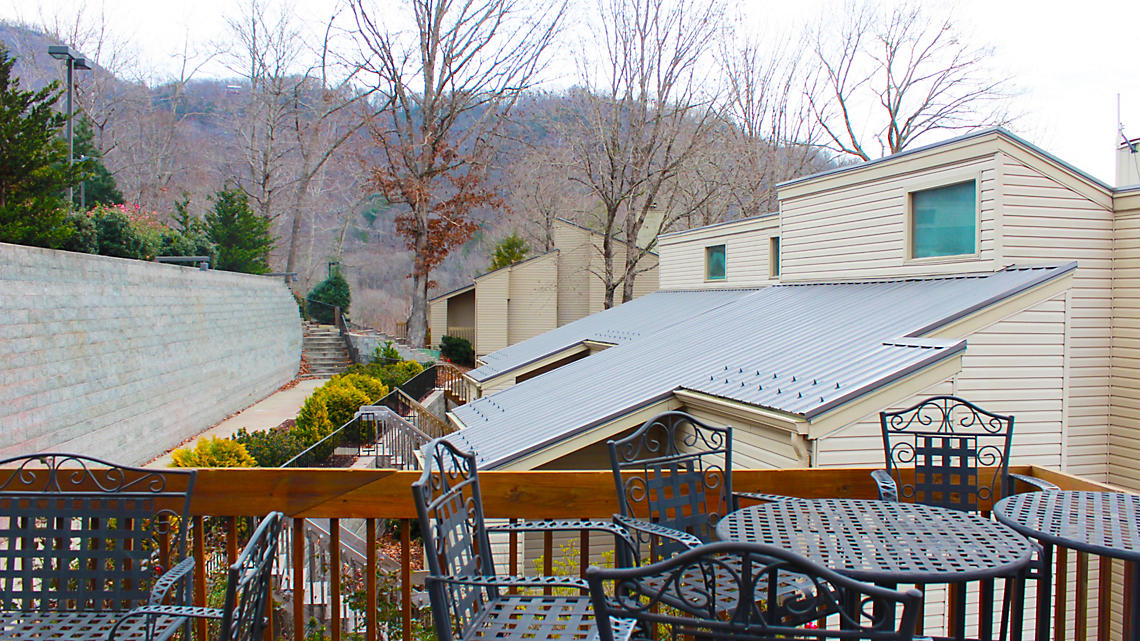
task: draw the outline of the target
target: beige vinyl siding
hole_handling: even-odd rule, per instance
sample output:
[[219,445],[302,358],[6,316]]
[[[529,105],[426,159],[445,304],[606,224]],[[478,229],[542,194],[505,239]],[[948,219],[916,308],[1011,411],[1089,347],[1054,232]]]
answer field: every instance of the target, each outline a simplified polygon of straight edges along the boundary
[[[998,267],[995,239],[994,195],[996,163],[992,152],[932,168],[920,158],[900,164],[894,172],[883,177],[781,200],[781,280],[786,282],[810,279],[843,279],[976,272]],[[955,183],[976,178],[979,185],[979,250],[977,258],[913,261],[908,259],[908,194],[912,191]]]
[[[961,371],[955,378],[936,385],[910,398],[901,399],[888,409],[904,409],[930,396],[941,394],[958,395],[991,411],[1015,416],[1014,443],[1010,461],[1015,464],[1033,464],[1061,468],[1063,409],[1062,405],[1065,363],[1065,318],[1066,296],[1061,296],[1020,312],[966,337],[968,344]],[[878,414],[874,414],[817,441],[818,467],[878,465],[883,463],[883,445]]]
[[1107,480],[1110,402],[1111,331],[1113,302],[1113,215],[1111,210],[1008,154],[1001,153],[997,156],[1002,165],[1003,257],[1005,263],[1026,264],[1076,260],[1078,264],[1070,296],[1069,376],[1067,400],[1067,450],[1063,465],[1068,472],[1100,480]]
[[[779,235],[779,217],[774,215],[694,230],[663,238],[659,241],[660,263],[660,289],[685,289],[751,287],[769,284],[769,238]],[[706,281],[705,276],[705,247],[725,244],[726,279],[718,281]]]
[[477,357],[508,347],[508,303],[510,283],[510,270],[501,269],[476,279],[476,313]]
[[649,254],[641,259],[641,268],[651,268],[638,274],[635,280],[633,296],[637,298],[656,291],[659,289],[659,260],[657,255]]
[[448,303],[448,299],[441,299],[429,303],[429,327],[432,340],[432,346],[438,348],[440,339],[446,332]]
[[806,449],[802,445],[797,448],[794,444],[800,437],[785,430],[763,425],[745,423],[739,419],[728,417],[703,409],[686,406],[681,409],[704,423],[715,426],[731,426],[733,430],[733,467],[741,469],[772,469],[802,467],[808,467],[808,458]]
[[508,329],[507,336],[508,344],[513,344],[556,328],[557,324],[557,293],[556,289],[558,260],[555,252],[509,268],[509,298],[507,306]]
[[1116,234],[1112,366],[1112,404],[1111,427],[1109,435],[1108,482],[1136,491],[1140,491],[1140,191],[1117,196],[1115,227]]
[[561,221],[556,221],[554,229],[554,241],[558,251],[557,325],[561,326],[584,317],[590,313],[589,296],[591,281],[596,279],[589,272],[590,261],[594,251],[591,242],[591,235],[588,231]]

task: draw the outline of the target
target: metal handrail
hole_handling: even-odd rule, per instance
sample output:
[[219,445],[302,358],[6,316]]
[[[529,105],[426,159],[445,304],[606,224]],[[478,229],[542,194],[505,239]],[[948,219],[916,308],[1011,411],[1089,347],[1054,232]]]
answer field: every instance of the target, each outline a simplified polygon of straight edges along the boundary
[[[378,427],[374,455],[376,468],[395,467],[399,469],[421,469],[421,464],[418,455],[421,448],[433,439],[432,438],[385,405],[363,406],[357,413],[357,417],[384,424],[382,429]],[[381,461],[383,455],[387,460]],[[381,451],[386,453],[381,456]]]
[[356,364],[361,362],[361,358],[359,352],[356,347],[352,342],[349,336],[348,319],[341,311],[339,306],[334,308],[334,321],[341,337],[346,346],[350,358],[352,363]]

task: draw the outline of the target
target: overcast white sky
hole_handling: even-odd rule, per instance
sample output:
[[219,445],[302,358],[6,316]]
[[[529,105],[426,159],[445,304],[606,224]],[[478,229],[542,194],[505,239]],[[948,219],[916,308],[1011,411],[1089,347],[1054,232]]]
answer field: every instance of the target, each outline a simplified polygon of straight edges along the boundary
[[[955,14],[964,34],[995,47],[994,71],[1012,75],[1021,91],[1013,110],[1026,115],[1013,129],[1021,136],[1111,185],[1115,178],[1114,151],[1120,139],[1116,129],[1117,94],[1121,95],[1121,120],[1129,137],[1140,137],[1140,0],[1068,0],[959,0]],[[226,39],[226,15],[232,15],[239,3],[229,0],[87,0],[0,0],[0,18],[39,23],[42,16],[71,15],[81,6],[89,14],[103,11],[116,32],[133,41],[150,68],[170,68],[187,38],[192,45]],[[843,5],[837,0],[744,0],[758,30],[781,30],[830,11],[839,13]],[[316,18],[327,17],[336,5],[335,0],[293,0],[296,12]],[[216,65],[203,71],[212,75],[225,75],[224,67]]]

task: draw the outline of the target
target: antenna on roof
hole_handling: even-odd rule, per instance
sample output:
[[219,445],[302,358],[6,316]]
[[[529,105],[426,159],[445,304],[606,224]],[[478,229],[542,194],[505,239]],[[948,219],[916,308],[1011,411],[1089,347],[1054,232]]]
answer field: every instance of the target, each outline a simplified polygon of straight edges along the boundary
[[1136,141],[1132,141],[1125,135],[1123,125],[1121,118],[1121,97],[1119,93],[1117,93],[1117,129],[1123,141],[1124,145],[1128,147],[1131,153],[1136,153],[1138,152]]

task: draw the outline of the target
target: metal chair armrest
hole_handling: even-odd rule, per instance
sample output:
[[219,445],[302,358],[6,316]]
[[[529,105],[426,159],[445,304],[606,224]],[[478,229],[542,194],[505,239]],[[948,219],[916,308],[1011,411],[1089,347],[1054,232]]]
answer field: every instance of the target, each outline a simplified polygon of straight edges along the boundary
[[425,582],[445,583],[498,588],[527,587],[576,588],[588,594],[589,587],[586,581],[577,577],[561,576],[535,576],[531,577],[521,576],[497,575],[493,576],[432,576],[426,577]]
[[641,532],[672,540],[690,549],[701,546],[703,542],[697,537],[691,534],[655,523],[635,518],[627,517],[615,514],[613,518],[616,523],[628,530]]
[[[507,532],[579,531],[584,530],[600,531],[615,536],[615,545],[619,540],[625,550],[618,550],[619,560],[630,558],[636,558],[637,548],[633,535],[623,526],[611,521],[582,519],[552,520],[548,519],[539,521],[526,521],[518,523],[501,524],[487,527],[488,533]],[[634,555],[626,558],[625,554]]]
[[1042,491],[1052,491],[1061,489],[1058,486],[1048,481],[1035,477],[1026,475],[1010,473],[1008,476],[1011,482],[1019,481],[1035,487]]
[[594,530],[603,531],[626,540],[631,540],[629,532],[623,527],[611,521],[580,519],[554,520],[549,519],[538,521],[526,521],[518,523],[500,524],[486,527],[489,533],[498,532],[514,532],[567,531]]
[[181,581],[188,580],[188,586],[193,584],[194,557],[187,557],[159,577],[151,588],[148,600],[148,605],[161,605],[173,587]]
[[[219,608],[177,605],[144,605],[136,608],[128,612],[117,621],[108,634],[107,641],[113,641],[120,627],[131,618],[142,616],[156,617],[161,616],[215,619],[223,619],[224,611]],[[152,637],[153,631],[148,623],[147,630],[147,639]]]
[[752,492],[733,492],[733,507],[737,509],[739,499],[745,499],[757,501],[772,502],[787,500],[796,500],[800,497],[795,497],[770,493]]
[[877,485],[879,493],[880,500],[898,502],[898,492],[896,483],[887,470],[883,469],[879,469],[871,472],[871,476]]

